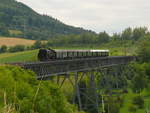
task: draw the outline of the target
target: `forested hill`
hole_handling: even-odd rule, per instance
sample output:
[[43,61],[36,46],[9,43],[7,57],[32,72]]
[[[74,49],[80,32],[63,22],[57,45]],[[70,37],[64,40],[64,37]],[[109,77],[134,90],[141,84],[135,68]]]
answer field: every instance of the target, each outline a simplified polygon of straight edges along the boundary
[[27,6],[22,3],[18,2],[14,0],[0,0],[0,35],[3,36],[7,36],[24,37],[30,39],[46,39],[59,35],[75,34],[79,34],[85,32],[92,32],[84,29],[71,26],[67,25],[63,23],[58,20],[46,15],[41,15],[37,13]]

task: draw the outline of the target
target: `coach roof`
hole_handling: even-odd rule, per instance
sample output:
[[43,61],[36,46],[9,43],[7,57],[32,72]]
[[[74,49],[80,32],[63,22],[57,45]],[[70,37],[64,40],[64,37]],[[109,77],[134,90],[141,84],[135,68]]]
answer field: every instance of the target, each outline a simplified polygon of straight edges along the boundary
[[109,50],[55,50],[53,51],[60,52],[109,52]]

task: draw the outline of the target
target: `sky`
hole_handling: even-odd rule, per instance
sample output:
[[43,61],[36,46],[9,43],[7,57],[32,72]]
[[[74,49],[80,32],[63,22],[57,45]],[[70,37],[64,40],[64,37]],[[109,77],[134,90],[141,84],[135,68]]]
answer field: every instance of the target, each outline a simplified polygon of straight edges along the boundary
[[27,5],[37,12],[41,14],[45,14],[53,17],[58,19],[66,24],[78,27],[82,27],[85,29],[92,30],[98,33],[104,31],[105,31],[111,34],[116,32],[120,32],[126,28],[129,27],[137,27],[144,26],[149,28],[150,26],[150,0],[17,0],[17,1],[25,3]]

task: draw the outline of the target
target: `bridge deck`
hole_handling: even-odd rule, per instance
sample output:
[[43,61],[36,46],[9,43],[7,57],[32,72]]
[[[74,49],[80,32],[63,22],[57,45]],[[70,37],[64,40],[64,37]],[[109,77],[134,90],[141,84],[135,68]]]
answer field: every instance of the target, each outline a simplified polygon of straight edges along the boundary
[[134,58],[133,56],[113,56],[109,57],[105,57],[87,58],[78,59],[62,60],[53,61],[41,62],[25,63],[21,63],[21,67],[26,68],[24,69],[29,69],[33,71],[37,74],[37,78],[46,77],[57,75],[60,75],[65,74],[71,72],[76,72],[90,70],[99,68],[103,67],[107,67],[117,65],[126,64],[131,61],[135,59]]

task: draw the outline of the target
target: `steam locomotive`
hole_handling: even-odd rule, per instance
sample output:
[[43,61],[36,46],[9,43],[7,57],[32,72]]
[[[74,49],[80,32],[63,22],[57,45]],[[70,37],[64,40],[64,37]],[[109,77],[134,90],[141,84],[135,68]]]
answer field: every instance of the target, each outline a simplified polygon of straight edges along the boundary
[[105,57],[109,56],[109,50],[61,50],[45,49],[40,49],[38,55],[38,59],[41,61],[47,61],[54,60],[69,59],[84,58],[100,57]]

